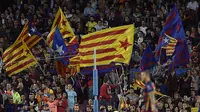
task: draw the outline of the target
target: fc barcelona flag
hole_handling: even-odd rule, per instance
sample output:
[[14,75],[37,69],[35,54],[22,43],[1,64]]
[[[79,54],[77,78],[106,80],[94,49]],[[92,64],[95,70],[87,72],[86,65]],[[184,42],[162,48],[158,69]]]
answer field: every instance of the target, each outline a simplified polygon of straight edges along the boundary
[[153,54],[150,46],[148,44],[147,47],[143,54],[142,58],[140,62],[140,70],[143,71],[144,71],[151,68],[155,65],[157,64],[156,60]]
[[134,26],[132,25],[125,25],[127,26],[122,26],[103,30],[88,34],[83,36],[81,42],[79,49],[79,55],[77,59],[80,59],[80,67],[89,67],[93,66],[93,53],[95,47],[96,49],[96,61],[97,66],[102,65],[107,65],[113,62],[117,62],[122,63],[129,64],[130,59],[132,54],[134,36]]
[[[168,59],[171,59],[172,61],[171,65],[170,63],[171,68],[173,68],[179,66],[183,66],[189,63],[189,52],[187,48],[186,42],[186,38],[182,23],[181,18],[180,18],[178,10],[175,5],[174,6],[169,14],[165,23],[165,25],[160,35],[160,37],[158,43],[158,47],[157,45],[155,56],[157,61],[158,61],[162,64],[166,62],[167,62]],[[164,40],[166,40],[166,36],[173,38],[173,42],[171,42],[175,45],[174,49],[171,49],[171,52],[173,52],[173,55],[171,55],[171,54],[167,56],[166,52],[167,50],[163,48],[165,42],[167,43],[169,43]]]

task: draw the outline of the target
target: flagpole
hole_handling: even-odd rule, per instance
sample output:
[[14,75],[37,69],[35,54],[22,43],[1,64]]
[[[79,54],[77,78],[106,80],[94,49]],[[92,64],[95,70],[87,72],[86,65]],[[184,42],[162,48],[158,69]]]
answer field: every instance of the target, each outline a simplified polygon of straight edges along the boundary
[[96,48],[94,48],[94,56],[93,54],[94,59],[94,63],[93,76],[93,88],[94,102],[94,112],[98,112],[98,71],[96,65]]

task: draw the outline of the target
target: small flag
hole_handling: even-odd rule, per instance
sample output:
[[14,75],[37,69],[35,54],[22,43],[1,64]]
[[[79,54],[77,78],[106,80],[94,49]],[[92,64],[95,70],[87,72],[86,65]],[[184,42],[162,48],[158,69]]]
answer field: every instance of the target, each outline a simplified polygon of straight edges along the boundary
[[166,56],[172,56],[175,50],[176,44],[177,44],[177,40],[175,38],[168,36],[170,35],[164,34],[166,35],[163,40],[163,46],[162,44],[163,47],[162,48],[166,49]]

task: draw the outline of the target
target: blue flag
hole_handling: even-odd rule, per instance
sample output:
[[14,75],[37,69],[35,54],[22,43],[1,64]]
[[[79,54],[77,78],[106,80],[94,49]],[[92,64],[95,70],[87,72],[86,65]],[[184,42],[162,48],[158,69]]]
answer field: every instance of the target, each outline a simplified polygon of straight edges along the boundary
[[157,64],[156,60],[153,54],[150,46],[148,44],[143,54],[142,58],[140,62],[140,70],[143,71],[144,71],[151,68],[155,65]]
[[50,45],[52,48],[56,53],[58,58],[56,58],[56,59],[66,65],[70,64],[69,63],[69,57],[71,57],[66,54],[69,52],[69,51],[66,46],[63,38],[62,37],[62,36],[58,28],[59,27],[56,27],[55,32],[52,43],[52,45]]
[[[110,71],[116,70],[116,66],[113,64],[109,64],[111,65],[105,65],[97,66],[98,73],[103,73],[112,72]],[[86,67],[81,70],[81,74],[85,75],[89,75],[90,73],[90,76],[93,72],[93,67]]]
[[[189,64],[189,54],[186,43],[186,38],[182,23],[181,19],[179,15],[179,13],[175,5],[174,6],[168,16],[163,29],[161,32],[160,36],[156,50],[155,56],[157,61],[158,61],[162,64],[166,62],[167,62],[168,59],[171,59],[172,61],[172,63],[170,65],[170,69],[173,69],[175,67],[187,64],[188,62]],[[175,50],[172,56],[167,56],[166,54],[166,50],[162,48],[164,46],[166,35],[170,35],[169,36],[176,39],[177,41],[177,43],[175,47]]]

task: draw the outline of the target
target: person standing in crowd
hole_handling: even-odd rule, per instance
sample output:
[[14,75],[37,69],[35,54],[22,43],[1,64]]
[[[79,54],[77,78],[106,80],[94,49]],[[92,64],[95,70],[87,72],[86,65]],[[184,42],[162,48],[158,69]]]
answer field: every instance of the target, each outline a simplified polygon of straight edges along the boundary
[[150,74],[149,71],[145,71],[141,72],[141,80],[145,82],[144,93],[144,101],[143,112],[157,112],[156,104],[155,93],[154,95],[155,90],[155,86],[153,82],[152,82],[150,78]]
[[179,82],[177,81],[179,81],[175,73],[175,71],[171,71],[173,72],[168,76],[167,81],[167,87],[168,95],[172,97],[175,97],[173,96],[175,92],[177,92],[179,88],[178,89],[179,83],[178,85]]
[[73,89],[71,84],[67,84],[69,85],[65,85],[67,86],[65,92],[66,90],[66,92],[68,96],[68,110],[69,112],[73,112],[74,110],[75,103],[77,102],[77,95],[75,91]]

